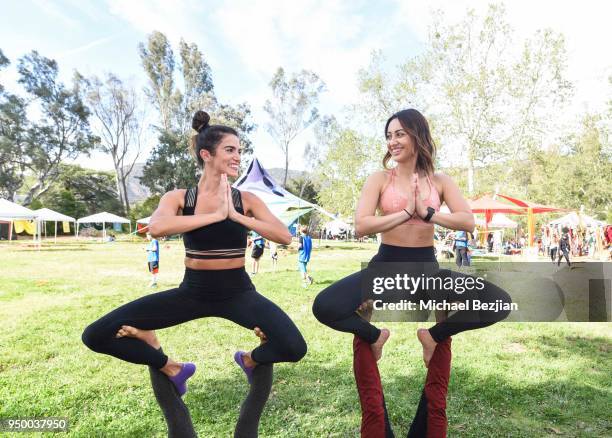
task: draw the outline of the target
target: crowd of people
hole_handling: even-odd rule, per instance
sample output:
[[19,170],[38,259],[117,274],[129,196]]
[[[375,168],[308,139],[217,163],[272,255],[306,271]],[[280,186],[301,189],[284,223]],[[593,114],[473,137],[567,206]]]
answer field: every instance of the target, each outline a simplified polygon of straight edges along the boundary
[[593,226],[583,227],[555,225],[546,225],[541,227],[537,240],[538,254],[555,259],[555,257],[561,258],[563,252],[567,252],[570,257],[582,257],[586,256],[591,259],[598,258],[598,255],[607,252],[608,258],[612,255],[612,226]]

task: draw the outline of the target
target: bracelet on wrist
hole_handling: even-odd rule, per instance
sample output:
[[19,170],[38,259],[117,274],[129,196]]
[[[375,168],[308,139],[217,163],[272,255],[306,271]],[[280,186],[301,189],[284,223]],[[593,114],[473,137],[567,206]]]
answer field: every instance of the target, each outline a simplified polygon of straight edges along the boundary
[[403,210],[408,216],[408,219],[411,219],[413,217],[414,213],[411,214],[405,207]]

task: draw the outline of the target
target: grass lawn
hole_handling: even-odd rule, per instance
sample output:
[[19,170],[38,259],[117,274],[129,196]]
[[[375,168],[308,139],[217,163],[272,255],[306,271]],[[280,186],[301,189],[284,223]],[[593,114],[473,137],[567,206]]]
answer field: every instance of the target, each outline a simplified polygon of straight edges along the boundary
[[[80,341],[84,326],[121,304],[149,293],[144,243],[117,242],[110,244],[69,241],[43,245],[42,250],[14,244],[0,243],[0,417],[68,417],[71,436],[165,436],[165,424],[152,393],[146,368],[89,351]],[[591,437],[612,436],[612,330],[611,323],[502,323],[487,329],[463,333],[454,338],[452,371],[448,401],[449,437],[541,437],[546,436]],[[262,259],[261,273],[252,278],[259,291],[282,307],[298,325],[308,343],[309,353],[300,363],[276,365],[273,391],[260,424],[261,437],[354,437],[359,435],[360,412],[352,370],[352,337],[320,325],[311,314],[311,304],[316,294],[334,281],[354,271],[375,252],[375,245],[336,244],[326,248],[315,248],[310,266],[316,283],[307,289],[301,288],[295,253],[281,253],[278,272],[272,273],[267,250]],[[211,317],[157,332],[167,353],[179,361],[191,360],[199,366],[185,399],[200,437],[231,437],[241,402],[247,392],[246,380],[231,358],[235,350],[253,348],[257,343],[252,333],[229,322]],[[380,366],[389,414],[397,436],[405,436],[417,406],[425,376],[420,346],[415,336],[417,323],[388,323],[392,333]],[[177,286],[182,277],[182,245],[176,241],[161,245],[160,291]]]

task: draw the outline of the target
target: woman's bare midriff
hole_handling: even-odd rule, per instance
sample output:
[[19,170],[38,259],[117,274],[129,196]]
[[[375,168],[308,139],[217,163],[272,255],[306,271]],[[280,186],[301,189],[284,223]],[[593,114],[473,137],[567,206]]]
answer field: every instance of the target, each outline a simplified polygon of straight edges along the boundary
[[382,243],[395,246],[406,247],[428,247],[434,245],[433,232],[433,226],[403,224],[389,231],[382,233]]
[[220,259],[197,259],[185,257],[185,266],[190,269],[199,270],[216,270],[235,269],[239,268],[244,267],[245,263],[245,257],[238,258]]

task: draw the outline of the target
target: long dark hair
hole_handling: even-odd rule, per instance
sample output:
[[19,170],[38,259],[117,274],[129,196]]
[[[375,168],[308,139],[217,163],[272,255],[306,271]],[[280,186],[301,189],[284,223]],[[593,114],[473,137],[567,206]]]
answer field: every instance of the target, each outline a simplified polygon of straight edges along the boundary
[[[415,109],[406,109],[393,114],[387,121],[385,127],[384,134],[386,138],[389,125],[392,120],[398,119],[402,127],[412,138],[416,146],[417,159],[416,164],[416,168],[428,174],[434,174],[434,163],[436,152],[436,146],[431,136],[429,125],[426,119],[420,112]],[[382,161],[384,169],[388,169],[388,163],[392,157],[388,150]]]
[[200,168],[203,168],[204,164],[203,160],[200,155],[200,151],[204,149],[209,151],[211,155],[215,155],[216,148],[224,136],[230,134],[238,137],[237,131],[230,127],[223,125],[210,125],[210,115],[204,111],[200,110],[194,114],[192,121],[192,128],[198,133],[191,138],[191,150]]

